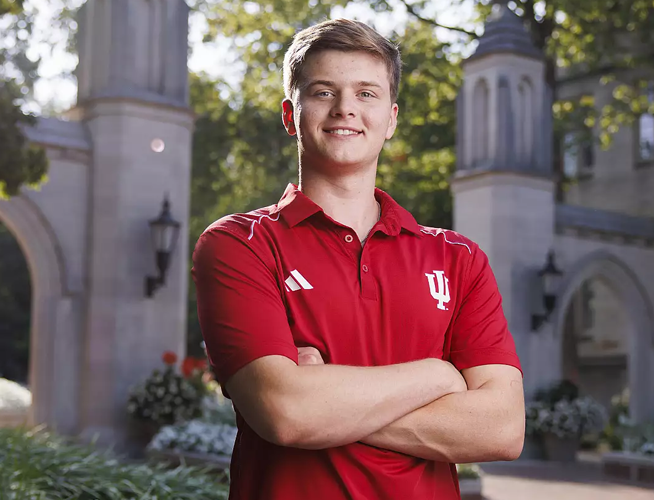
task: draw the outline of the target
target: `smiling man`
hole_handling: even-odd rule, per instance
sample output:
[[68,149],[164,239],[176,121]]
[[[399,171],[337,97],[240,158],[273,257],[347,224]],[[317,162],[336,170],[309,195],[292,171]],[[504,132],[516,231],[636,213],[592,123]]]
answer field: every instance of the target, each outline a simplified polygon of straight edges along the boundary
[[397,96],[402,65],[397,47],[362,23],[334,19],[297,33],[284,61],[285,93],[281,118],[287,131],[298,140],[299,185],[289,185],[277,205],[223,218],[207,228],[195,246],[193,275],[197,290],[199,317],[210,360],[226,395],[234,401],[239,429],[231,465],[230,500],[460,499],[454,463],[516,459],[523,447],[524,407],[520,366],[501,306],[501,298],[487,258],[475,243],[452,231],[422,226],[386,193],[374,187],[379,153],[397,126]]

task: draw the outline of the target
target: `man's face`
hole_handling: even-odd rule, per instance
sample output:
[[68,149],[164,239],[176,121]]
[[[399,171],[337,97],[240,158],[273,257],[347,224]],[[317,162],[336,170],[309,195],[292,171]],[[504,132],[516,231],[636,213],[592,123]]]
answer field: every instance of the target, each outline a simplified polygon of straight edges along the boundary
[[285,100],[283,104],[283,122],[289,134],[298,136],[298,145],[303,169],[346,169],[374,168],[385,140],[391,138],[396,127],[398,107],[391,100],[389,74],[384,62],[365,52],[345,52],[328,50],[312,54],[305,61],[293,101]]

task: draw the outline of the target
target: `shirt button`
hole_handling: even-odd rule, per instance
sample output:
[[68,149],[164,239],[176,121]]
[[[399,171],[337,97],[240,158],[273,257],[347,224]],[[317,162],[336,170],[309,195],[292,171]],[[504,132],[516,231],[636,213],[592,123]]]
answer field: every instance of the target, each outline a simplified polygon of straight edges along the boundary
[[362,267],[362,270],[367,273],[369,270],[368,266],[364,264]]
[[349,234],[348,233],[345,237],[345,241],[348,243],[351,243],[353,240],[353,236]]

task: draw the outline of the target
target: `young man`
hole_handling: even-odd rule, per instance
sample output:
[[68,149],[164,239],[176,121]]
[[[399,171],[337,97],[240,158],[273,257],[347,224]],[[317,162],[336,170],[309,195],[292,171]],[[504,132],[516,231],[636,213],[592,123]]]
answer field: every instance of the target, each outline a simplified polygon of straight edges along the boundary
[[473,242],[454,232],[420,226],[408,212],[375,186],[377,161],[384,142],[392,137],[397,123],[397,96],[401,65],[398,49],[370,28],[358,22],[335,19],[298,33],[285,58],[283,122],[289,134],[297,137],[300,165],[299,186],[289,185],[278,204],[249,213],[228,216],[212,224],[202,235],[195,250],[193,274],[197,289],[199,316],[210,359],[225,393],[234,401],[239,430],[231,466],[231,500],[459,499],[455,463],[515,459],[521,451],[524,431],[523,387],[518,358],[501,307],[501,298],[485,255]]

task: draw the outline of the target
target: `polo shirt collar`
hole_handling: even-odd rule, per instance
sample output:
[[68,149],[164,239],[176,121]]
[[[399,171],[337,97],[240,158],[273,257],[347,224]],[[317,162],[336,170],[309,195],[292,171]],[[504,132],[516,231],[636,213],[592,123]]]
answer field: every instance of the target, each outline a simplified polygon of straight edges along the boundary
[[309,198],[300,191],[296,185],[289,183],[285,191],[277,205],[277,212],[281,212],[282,216],[289,226],[293,227],[318,212],[322,212],[322,209]]
[[[315,214],[324,210],[300,191],[296,185],[289,183],[274,212],[280,212],[289,227],[293,227]],[[394,236],[400,233],[402,228],[417,235],[421,235],[420,228],[414,217],[405,209],[398,204],[390,195],[378,188],[375,188],[375,197],[380,203],[382,211],[381,221],[387,229],[387,234]]]
[[388,230],[388,234],[394,236],[398,234],[404,229],[419,236],[422,236],[419,225],[411,213],[396,202],[389,194],[378,188],[375,188],[375,196],[381,205],[382,215],[381,220]]

